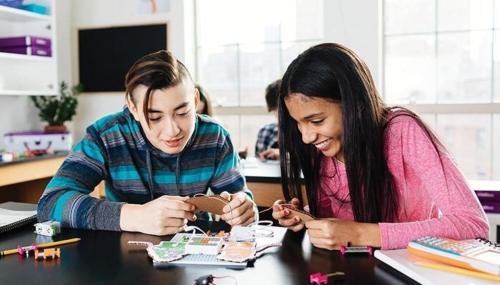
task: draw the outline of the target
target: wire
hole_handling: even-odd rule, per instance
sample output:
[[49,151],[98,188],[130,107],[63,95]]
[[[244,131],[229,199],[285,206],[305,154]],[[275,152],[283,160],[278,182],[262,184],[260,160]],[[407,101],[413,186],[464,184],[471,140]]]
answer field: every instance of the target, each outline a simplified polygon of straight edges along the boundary
[[193,236],[196,232],[196,230],[197,230],[201,232],[205,235],[208,236],[208,234],[200,228],[196,226],[192,225],[193,226],[184,225],[183,230],[186,232],[192,231]]
[[229,278],[234,280],[236,285],[238,284],[236,277],[228,275],[226,276],[213,276],[214,279],[222,279]]

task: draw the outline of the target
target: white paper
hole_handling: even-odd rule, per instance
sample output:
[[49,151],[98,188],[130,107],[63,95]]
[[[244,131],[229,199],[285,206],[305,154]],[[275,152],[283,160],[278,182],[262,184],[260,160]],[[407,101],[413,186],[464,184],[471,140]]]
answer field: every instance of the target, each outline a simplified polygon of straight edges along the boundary
[[0,227],[11,224],[16,222],[33,216],[36,215],[37,211],[36,210],[30,211],[20,211],[4,209],[0,208]]

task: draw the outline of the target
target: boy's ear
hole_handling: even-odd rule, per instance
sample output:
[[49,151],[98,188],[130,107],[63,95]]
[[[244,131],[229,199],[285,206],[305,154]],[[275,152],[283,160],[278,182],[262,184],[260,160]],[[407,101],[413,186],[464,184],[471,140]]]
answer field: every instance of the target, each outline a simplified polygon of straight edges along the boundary
[[136,121],[139,121],[139,117],[137,108],[131,98],[130,95],[127,95],[127,105],[129,110],[133,116]]
[[198,88],[195,87],[194,90],[195,88],[195,109],[197,108],[200,102],[200,94]]

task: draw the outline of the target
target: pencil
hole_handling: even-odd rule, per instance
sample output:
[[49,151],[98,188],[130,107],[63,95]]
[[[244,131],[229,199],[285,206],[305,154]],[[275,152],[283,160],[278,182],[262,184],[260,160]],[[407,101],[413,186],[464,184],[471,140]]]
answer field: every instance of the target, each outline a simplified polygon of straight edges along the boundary
[[[52,242],[44,243],[36,245],[34,246],[37,248],[42,249],[40,248],[45,248],[57,246],[66,244],[73,243],[77,242],[81,240],[80,238],[73,238],[69,239]],[[5,250],[0,252],[0,257],[3,256],[17,253],[18,251],[16,247],[15,249]]]
[[415,264],[425,267],[439,270],[444,271],[461,274],[475,277],[496,281],[500,281],[500,276],[492,275],[492,274],[475,271],[470,270],[456,267],[442,264],[427,262],[420,261],[416,261]]

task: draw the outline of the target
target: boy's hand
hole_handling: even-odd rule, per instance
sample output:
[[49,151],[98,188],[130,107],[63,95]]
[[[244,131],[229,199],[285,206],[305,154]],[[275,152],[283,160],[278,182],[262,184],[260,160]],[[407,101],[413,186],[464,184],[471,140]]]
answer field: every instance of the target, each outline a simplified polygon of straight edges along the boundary
[[255,221],[256,221],[256,215],[257,213],[256,206],[247,194],[243,192],[239,192],[234,194],[229,194],[228,192],[224,192],[219,195],[231,201],[223,208],[224,214],[220,217],[232,226],[237,225],[247,225]]
[[262,160],[278,160],[280,155],[279,154],[279,149],[275,148],[270,148],[268,149],[263,151],[259,153],[259,158]]
[[164,195],[154,200],[142,205],[130,204],[123,205],[120,218],[120,226],[123,231],[134,231],[156,235],[164,235],[173,234],[179,232],[187,222],[187,220],[193,221],[197,219],[194,213],[195,207],[189,203],[183,202],[189,197],[170,196]]
[[[273,206],[273,211],[272,215],[274,219],[278,220],[279,224],[286,227],[291,230],[295,232],[302,230],[304,227],[304,223],[298,216],[290,216],[291,212],[280,204],[285,204],[285,201],[277,200]],[[293,198],[289,203],[289,207],[296,209],[300,209],[300,203],[297,198]]]

